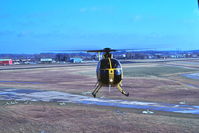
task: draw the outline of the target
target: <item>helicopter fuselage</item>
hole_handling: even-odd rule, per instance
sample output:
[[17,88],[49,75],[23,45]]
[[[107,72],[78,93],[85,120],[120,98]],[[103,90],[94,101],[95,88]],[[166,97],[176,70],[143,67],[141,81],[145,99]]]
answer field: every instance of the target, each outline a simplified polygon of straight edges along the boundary
[[128,96],[129,96],[129,93],[124,91],[121,86],[122,86],[123,73],[121,64],[120,63],[117,59],[114,59],[112,54],[110,52],[118,51],[116,50],[108,48],[105,48],[102,50],[90,50],[87,52],[104,52],[103,57],[98,63],[96,71],[97,75],[97,80],[98,80],[95,87],[94,91],[92,93],[93,97],[96,97],[96,95],[100,89],[100,88],[104,86],[109,88],[110,91],[110,87],[117,87],[118,89],[123,95]]
[[102,84],[102,86],[109,86],[114,87],[118,85],[122,80],[123,76],[123,73],[121,65],[119,61],[113,58],[108,57],[108,58],[101,59],[98,63],[96,71],[97,75],[97,79],[100,84]]

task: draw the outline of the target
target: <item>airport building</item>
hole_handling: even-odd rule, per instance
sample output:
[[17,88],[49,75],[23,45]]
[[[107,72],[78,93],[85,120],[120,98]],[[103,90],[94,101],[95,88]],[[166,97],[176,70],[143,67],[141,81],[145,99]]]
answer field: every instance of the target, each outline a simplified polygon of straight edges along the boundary
[[70,58],[70,62],[73,63],[82,63],[83,59],[81,58]]
[[13,64],[13,63],[12,59],[0,59],[0,65],[9,65]]
[[42,64],[51,64],[53,61],[53,59],[51,58],[41,58],[40,61]]

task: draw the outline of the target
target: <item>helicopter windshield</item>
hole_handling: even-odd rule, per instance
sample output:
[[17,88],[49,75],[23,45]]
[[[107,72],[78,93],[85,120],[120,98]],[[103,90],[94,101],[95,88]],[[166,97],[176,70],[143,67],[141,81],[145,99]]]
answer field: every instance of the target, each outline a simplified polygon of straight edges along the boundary
[[121,68],[121,66],[119,62],[120,61],[118,61],[115,59],[111,59],[112,68]]
[[[102,59],[100,62],[100,69],[109,69],[110,67],[110,63],[108,59]],[[111,59],[111,62],[112,68],[121,68],[121,66],[119,62],[115,59]]]
[[110,64],[108,59],[102,59],[100,62],[100,69],[105,69],[110,68]]

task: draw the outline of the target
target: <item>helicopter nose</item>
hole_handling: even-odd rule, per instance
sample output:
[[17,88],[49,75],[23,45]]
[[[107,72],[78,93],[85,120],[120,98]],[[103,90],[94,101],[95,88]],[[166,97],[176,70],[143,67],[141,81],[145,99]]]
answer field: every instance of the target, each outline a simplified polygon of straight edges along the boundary
[[113,83],[114,79],[114,70],[113,69],[109,69],[109,83]]

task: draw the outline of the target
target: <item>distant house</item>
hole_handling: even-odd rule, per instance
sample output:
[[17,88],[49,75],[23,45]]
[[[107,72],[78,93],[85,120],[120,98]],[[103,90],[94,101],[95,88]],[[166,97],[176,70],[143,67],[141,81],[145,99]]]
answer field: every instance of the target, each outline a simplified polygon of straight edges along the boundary
[[40,61],[42,64],[51,64],[53,61],[53,59],[51,58],[41,58]]
[[73,63],[82,63],[83,59],[79,58],[70,58],[70,62]]
[[0,65],[9,65],[13,64],[13,63],[12,59],[0,59]]

